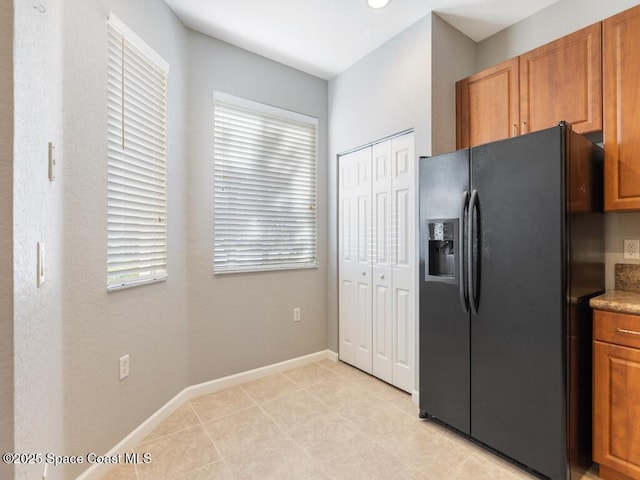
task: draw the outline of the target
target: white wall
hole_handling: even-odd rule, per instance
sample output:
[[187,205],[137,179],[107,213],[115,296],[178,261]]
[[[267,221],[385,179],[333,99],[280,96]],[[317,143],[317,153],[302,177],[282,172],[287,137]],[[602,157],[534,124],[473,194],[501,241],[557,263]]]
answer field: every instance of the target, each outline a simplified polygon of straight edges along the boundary
[[[616,14],[640,3],[636,0],[562,0],[478,44],[478,70],[488,67],[537,47],[555,39]],[[606,272],[606,290],[614,289],[614,267],[616,263],[640,263],[640,262],[622,259],[623,239],[640,239],[640,213],[606,213],[606,229],[605,256]]]
[[[35,452],[64,451],[64,389],[62,300],[64,215],[62,205],[64,176],[50,185],[47,174],[48,141],[55,142],[62,160],[62,71],[61,32],[62,16],[60,0],[49,0],[36,6],[30,2],[14,2],[15,14],[14,71],[15,92],[14,155],[14,188],[13,195],[14,217],[14,255],[15,451]],[[46,282],[39,290],[36,286],[36,242],[45,242],[47,258]],[[42,465],[23,465],[16,467],[16,479],[37,478],[42,475]]]
[[[225,43],[191,31],[189,37],[189,158],[188,241],[187,248],[189,276],[188,289],[190,382],[197,383],[325,349],[327,345],[326,318],[327,288],[327,182],[327,82]],[[319,118],[318,181],[318,238],[319,267],[314,269],[213,276],[213,91],[219,91]],[[293,310],[296,306],[301,308],[302,322],[293,324]]]
[[[0,9],[3,13],[0,17],[0,110],[2,114],[0,118],[0,269],[3,273],[0,277],[0,452],[9,452],[14,450],[14,405],[13,401],[14,387],[14,356],[13,333],[13,121],[14,117],[13,94],[13,30],[14,20],[12,0],[0,0]],[[0,463],[0,478],[13,479],[13,465]]]

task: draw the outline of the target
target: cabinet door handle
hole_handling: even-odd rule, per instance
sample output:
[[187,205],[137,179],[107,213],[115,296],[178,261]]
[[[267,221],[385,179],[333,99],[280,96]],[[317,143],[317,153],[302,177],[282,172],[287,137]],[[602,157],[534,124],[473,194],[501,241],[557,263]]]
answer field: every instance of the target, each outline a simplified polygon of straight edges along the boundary
[[366,276],[366,271],[362,271],[361,274],[362,276]]
[[527,133],[527,122],[525,122],[527,121],[523,122],[522,133],[525,134]]
[[629,330],[624,329],[620,328],[617,328],[617,331],[620,333],[635,335],[640,335],[640,332]]
[[513,137],[517,136],[517,124],[514,123],[513,126]]
[[378,277],[382,280],[384,280],[385,277],[384,274],[382,274]]

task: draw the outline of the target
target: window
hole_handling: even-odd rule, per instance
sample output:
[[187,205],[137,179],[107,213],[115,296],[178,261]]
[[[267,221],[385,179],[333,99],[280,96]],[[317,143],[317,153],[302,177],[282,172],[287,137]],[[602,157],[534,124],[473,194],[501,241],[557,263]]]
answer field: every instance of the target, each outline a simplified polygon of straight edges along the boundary
[[162,280],[167,277],[166,195],[166,108],[168,64],[114,16],[110,14],[108,22],[108,211],[107,287],[111,290]]
[[316,171],[317,119],[216,92],[214,99],[214,164],[215,168],[214,211],[215,248],[214,255],[214,273],[224,273],[317,267],[317,221],[316,217],[317,191]]

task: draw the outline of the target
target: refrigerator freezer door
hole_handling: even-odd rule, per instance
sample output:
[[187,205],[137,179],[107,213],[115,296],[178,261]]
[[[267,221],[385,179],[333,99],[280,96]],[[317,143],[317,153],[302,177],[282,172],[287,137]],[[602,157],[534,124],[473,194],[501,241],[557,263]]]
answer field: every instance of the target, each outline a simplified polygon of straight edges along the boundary
[[420,371],[420,408],[422,414],[434,417],[467,434],[470,426],[469,385],[469,316],[464,305],[466,301],[463,249],[465,204],[468,198],[469,160],[469,150],[462,150],[436,157],[420,159]]
[[471,436],[553,479],[566,479],[564,359],[564,286],[565,274],[564,195],[565,165],[563,128],[554,128],[504,141],[473,148],[471,154],[471,188],[478,191],[477,209],[473,221],[476,226],[474,252],[478,309],[471,319]]

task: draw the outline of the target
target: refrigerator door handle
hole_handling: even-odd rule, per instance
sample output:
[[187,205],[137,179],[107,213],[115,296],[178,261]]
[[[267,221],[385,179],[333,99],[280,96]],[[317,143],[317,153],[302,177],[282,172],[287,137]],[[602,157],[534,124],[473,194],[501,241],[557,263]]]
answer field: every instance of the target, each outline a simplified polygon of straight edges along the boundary
[[474,227],[474,211],[476,211],[478,207],[478,192],[474,189],[472,192],[468,209],[468,226],[467,231],[468,235],[467,242],[468,281],[468,292],[470,309],[473,314],[477,314],[477,308],[478,304],[477,297],[477,293],[475,287],[474,279],[477,269],[476,259],[473,254],[474,238],[478,233]]
[[458,255],[459,261],[459,289],[460,303],[464,312],[469,313],[469,306],[468,293],[466,289],[465,274],[465,250],[464,246],[465,242],[465,227],[468,208],[469,195],[468,191],[464,191],[462,195],[462,203],[459,222],[459,251]]

